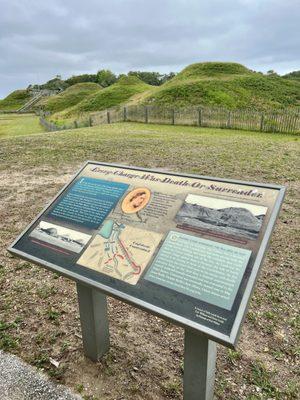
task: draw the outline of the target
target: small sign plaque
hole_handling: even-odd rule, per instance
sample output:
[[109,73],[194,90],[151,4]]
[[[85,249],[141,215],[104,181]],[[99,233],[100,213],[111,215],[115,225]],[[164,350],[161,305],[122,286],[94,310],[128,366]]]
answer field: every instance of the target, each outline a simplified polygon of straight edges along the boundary
[[93,162],[87,162],[74,178],[30,225],[12,245],[9,250],[13,253],[77,281],[99,289],[105,293],[168,319],[182,326],[205,333],[209,338],[231,347],[235,346],[257,276],[284,196],[285,188],[281,186],[253,183],[174,173]]

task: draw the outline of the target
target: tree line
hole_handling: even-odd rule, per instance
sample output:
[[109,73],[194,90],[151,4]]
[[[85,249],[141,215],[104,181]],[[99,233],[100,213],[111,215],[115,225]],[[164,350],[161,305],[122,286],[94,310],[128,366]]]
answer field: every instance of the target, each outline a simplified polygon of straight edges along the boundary
[[[29,88],[39,89],[58,90],[63,90],[70,86],[80,83],[92,82],[100,85],[104,88],[109,86],[117,82],[117,80],[123,75],[115,75],[112,71],[103,69],[94,74],[84,74],[71,76],[70,78],[63,80],[60,75],[58,75],[44,84],[40,85],[30,85]],[[136,76],[144,82],[150,85],[159,86],[171,79],[175,76],[175,72],[171,72],[167,74],[162,74],[158,72],[138,71],[130,71],[127,76]]]
[[[58,75],[44,84],[40,85],[29,85],[28,89],[32,88],[37,89],[59,90],[63,90],[72,85],[79,83],[91,82],[96,83],[100,85],[104,88],[109,86],[115,83],[122,75],[118,75],[107,69],[103,69],[94,74],[83,74],[71,76],[70,78],[63,80],[60,75]],[[144,82],[150,85],[155,86],[159,86],[163,84],[173,78],[176,74],[172,72],[166,74],[162,74],[158,72],[142,71],[130,71],[127,76],[135,76]],[[300,79],[300,71],[294,71],[282,76],[283,78],[290,79]],[[269,70],[265,75],[272,76],[279,76],[275,71]]]

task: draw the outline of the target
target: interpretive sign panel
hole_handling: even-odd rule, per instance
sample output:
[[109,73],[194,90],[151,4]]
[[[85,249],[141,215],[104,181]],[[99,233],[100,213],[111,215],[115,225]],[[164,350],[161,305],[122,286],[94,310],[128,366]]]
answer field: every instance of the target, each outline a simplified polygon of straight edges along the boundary
[[166,318],[181,325],[207,334],[209,338],[229,346],[235,346],[247,307],[284,195],[285,188],[280,186],[219,179],[209,177],[171,173],[88,161],[75,177],[12,245],[9,250],[14,253],[73,279],[99,289],[106,293]]

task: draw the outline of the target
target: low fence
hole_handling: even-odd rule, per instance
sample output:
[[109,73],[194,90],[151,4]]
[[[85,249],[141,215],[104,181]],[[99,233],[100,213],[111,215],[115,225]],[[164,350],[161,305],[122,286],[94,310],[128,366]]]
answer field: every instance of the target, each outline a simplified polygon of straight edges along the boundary
[[184,108],[166,108],[154,106],[129,106],[123,108],[107,110],[91,114],[92,125],[98,125],[104,123],[111,123],[124,121],[131,122],[138,122],[177,125],[197,126],[217,128],[238,129],[254,131],[292,133],[300,133],[300,111],[285,111],[261,112],[249,110],[229,110],[221,108],[192,107]]
[[137,122],[176,125],[198,126],[203,127],[234,129],[267,132],[294,133],[300,133],[300,115],[299,111],[287,110],[285,111],[261,112],[249,110],[229,110],[221,108],[194,107],[182,108],[167,108],[155,106],[128,106],[121,108],[115,108],[101,111],[90,114],[88,118],[81,118],[68,125],[60,126],[48,121],[41,117],[41,124],[48,130],[74,129],[75,128],[99,125],[107,123],[124,122]]
[[76,120],[71,123],[67,123],[62,125],[58,124],[55,123],[46,119],[45,120],[45,116],[40,116],[39,119],[41,125],[48,131],[54,131],[72,129],[87,127],[91,127],[92,126],[92,122],[91,118]]

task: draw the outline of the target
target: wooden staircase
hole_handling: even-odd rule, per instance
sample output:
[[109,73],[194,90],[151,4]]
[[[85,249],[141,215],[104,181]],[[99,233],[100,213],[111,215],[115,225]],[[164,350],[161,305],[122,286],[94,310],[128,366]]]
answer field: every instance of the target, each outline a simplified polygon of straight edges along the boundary
[[30,110],[30,108],[40,100],[44,95],[43,93],[39,93],[31,98],[31,99],[16,111],[19,113],[25,112],[29,110]]

